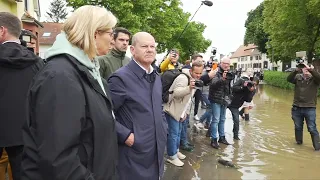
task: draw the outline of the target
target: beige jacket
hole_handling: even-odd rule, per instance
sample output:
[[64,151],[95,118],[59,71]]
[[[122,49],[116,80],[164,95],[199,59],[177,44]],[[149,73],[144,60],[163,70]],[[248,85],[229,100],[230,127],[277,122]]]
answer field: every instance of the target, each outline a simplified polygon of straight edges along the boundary
[[[181,74],[175,79],[170,88],[169,91],[173,91],[173,93],[169,95],[169,99],[168,103],[164,104],[164,111],[173,117],[175,120],[179,121],[183,120],[181,118],[182,114],[186,108],[188,109],[184,112],[189,115],[190,109],[190,105],[191,103],[188,104],[189,99],[193,96],[195,90],[191,91],[190,89],[188,79],[184,74]],[[190,74],[189,69],[183,69],[182,72],[186,74],[191,78]]]

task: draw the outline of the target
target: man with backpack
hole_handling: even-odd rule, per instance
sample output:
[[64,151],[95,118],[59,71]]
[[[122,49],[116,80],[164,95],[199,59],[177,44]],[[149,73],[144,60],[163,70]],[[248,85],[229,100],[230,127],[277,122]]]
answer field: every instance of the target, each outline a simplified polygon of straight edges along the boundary
[[[196,86],[202,74],[203,68],[202,62],[194,62],[191,69],[185,69],[181,71],[183,72],[178,71],[172,72],[173,81],[170,86],[169,90],[164,89],[163,95],[164,109],[166,118],[168,123],[168,128],[167,153],[169,158],[166,160],[176,166],[180,167],[185,164],[181,161],[187,157],[180,152],[179,151],[180,142],[180,138],[182,127],[182,122],[188,118],[189,114],[189,110],[191,102],[191,99],[194,94]],[[170,84],[169,74],[165,75],[165,73],[162,77],[163,84]],[[163,88],[167,88],[167,86],[163,86]]]

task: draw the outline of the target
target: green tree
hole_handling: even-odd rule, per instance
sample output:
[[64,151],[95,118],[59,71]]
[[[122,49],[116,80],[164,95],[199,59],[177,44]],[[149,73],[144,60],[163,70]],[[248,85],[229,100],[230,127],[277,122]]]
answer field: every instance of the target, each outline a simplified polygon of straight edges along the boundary
[[49,9],[46,13],[46,14],[48,18],[48,22],[53,22],[58,23],[63,21],[67,18],[66,17],[68,14],[66,7],[66,2],[63,0],[52,0],[50,4]]
[[97,5],[108,8],[118,19],[118,26],[124,27],[133,33],[144,31],[151,33],[155,38],[158,44],[157,49],[158,53],[164,52],[174,46],[181,51],[181,59],[185,60],[190,55],[189,48],[191,52],[197,51],[202,53],[209,47],[211,42],[203,37],[203,32],[206,26],[201,23],[192,22],[186,31],[180,39],[176,40],[179,35],[188,21],[190,14],[182,11],[184,10],[180,7],[182,4],[180,0],[173,0],[169,1],[165,0],[95,0],[88,1],[84,0],[67,0],[68,5],[75,9],[81,6],[89,4],[92,5]]
[[264,3],[262,2],[257,8],[248,12],[248,17],[245,23],[246,30],[244,40],[244,44],[246,45],[250,44],[254,44],[258,46],[259,51],[263,53],[267,53],[266,43],[269,41],[269,35],[264,31],[263,26],[264,17],[263,16]]
[[264,10],[263,14],[264,18],[264,28],[265,32],[269,34],[271,41],[269,41],[274,50],[275,55],[278,56],[287,57],[287,59],[291,59],[295,58],[295,52],[300,51],[307,51],[308,62],[311,62],[314,55],[318,52],[319,48],[320,22],[320,15],[319,11],[320,3],[318,0],[264,0]]

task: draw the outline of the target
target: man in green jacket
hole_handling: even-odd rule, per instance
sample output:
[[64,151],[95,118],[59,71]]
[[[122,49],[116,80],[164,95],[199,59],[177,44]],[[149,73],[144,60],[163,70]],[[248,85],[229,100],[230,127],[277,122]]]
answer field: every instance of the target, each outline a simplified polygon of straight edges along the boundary
[[287,78],[288,82],[295,84],[294,93],[294,97],[292,111],[292,118],[294,122],[295,128],[295,136],[297,144],[303,144],[303,128],[304,120],[306,121],[307,127],[312,139],[314,149],[319,152],[320,148],[320,143],[319,134],[316,125],[316,114],[317,94],[320,83],[320,75],[313,67],[309,67],[307,64],[303,64],[304,67],[302,68],[297,67],[296,71],[292,72]]
[[107,54],[106,55],[97,57],[98,62],[99,60],[100,68],[100,72],[101,76],[107,80],[110,76],[112,74],[117,70],[123,66],[124,66],[129,63],[130,59],[130,58],[126,56],[126,52],[128,47],[131,35],[131,34],[127,29],[120,27],[118,27],[114,29],[113,37],[114,35],[113,42],[114,46],[111,51]]

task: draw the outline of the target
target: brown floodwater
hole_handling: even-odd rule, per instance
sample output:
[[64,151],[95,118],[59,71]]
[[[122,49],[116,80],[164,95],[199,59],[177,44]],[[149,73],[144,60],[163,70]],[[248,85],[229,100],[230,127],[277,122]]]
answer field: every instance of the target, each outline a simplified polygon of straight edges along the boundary
[[[233,137],[232,128],[233,124],[231,114],[227,109],[227,116],[225,128],[227,140],[234,144],[228,146],[222,145],[220,150],[216,150],[210,147],[210,139],[204,136],[204,132],[197,133],[193,131],[190,132],[191,142],[195,144],[197,148],[192,152],[182,152],[187,156],[184,167],[179,168],[167,163],[165,165],[165,180],[205,180],[228,179],[280,179],[299,179],[303,180],[312,179],[320,179],[320,152],[314,151],[310,137],[305,124],[304,129],[304,141],[303,145],[296,145],[294,137],[294,126],[291,117],[291,108],[293,97],[293,91],[285,90],[266,85],[260,85],[259,91],[254,98],[255,107],[250,113],[250,121],[246,122],[240,118],[240,141],[233,141]],[[231,161],[237,167],[226,167],[216,162],[220,159]],[[317,122],[319,122],[320,108],[317,108]],[[202,109],[199,114],[204,112]]]

